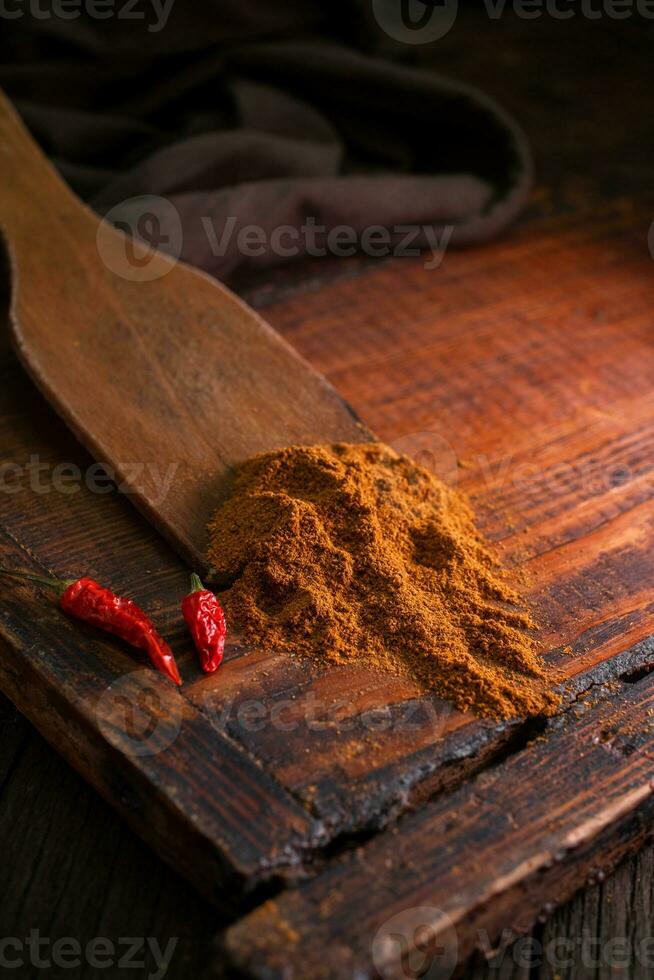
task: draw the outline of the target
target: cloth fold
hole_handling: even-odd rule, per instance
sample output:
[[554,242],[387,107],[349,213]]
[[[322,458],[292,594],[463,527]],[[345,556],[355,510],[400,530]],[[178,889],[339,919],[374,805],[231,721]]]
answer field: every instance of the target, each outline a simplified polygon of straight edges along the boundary
[[[528,148],[519,127],[492,99],[467,86],[369,54],[342,43],[343,23],[316,0],[279,0],[274,6],[259,0],[208,0],[170,9],[167,24],[156,31],[134,21],[55,20],[9,22],[0,41],[0,82],[33,132],[75,190],[99,212],[117,221],[134,220],[134,198],[149,196],[147,207],[157,213],[157,198],[164,199],[157,223],[160,239],[188,261],[227,281],[247,268],[266,268],[301,254],[349,254],[354,248],[381,255],[379,227],[386,229],[392,248],[408,240],[407,225],[413,229],[410,245],[433,248],[435,240],[460,245],[483,241],[501,231],[518,213],[530,188],[531,166]],[[181,236],[170,235],[170,214],[181,228]],[[321,245],[316,245],[316,227],[321,228]]]

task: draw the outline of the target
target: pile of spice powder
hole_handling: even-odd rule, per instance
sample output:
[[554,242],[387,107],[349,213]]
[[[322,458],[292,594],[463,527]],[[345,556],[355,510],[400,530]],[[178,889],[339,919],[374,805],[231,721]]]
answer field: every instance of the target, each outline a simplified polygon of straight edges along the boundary
[[210,522],[209,560],[226,589],[221,596],[229,621],[240,628],[247,642],[311,659],[325,665],[358,660],[378,669],[411,677],[423,688],[481,715],[500,717],[551,712],[557,701],[530,634],[535,625],[474,527],[472,514],[463,497],[424,469],[380,442],[359,445],[297,446],[253,457],[235,469],[229,494]]

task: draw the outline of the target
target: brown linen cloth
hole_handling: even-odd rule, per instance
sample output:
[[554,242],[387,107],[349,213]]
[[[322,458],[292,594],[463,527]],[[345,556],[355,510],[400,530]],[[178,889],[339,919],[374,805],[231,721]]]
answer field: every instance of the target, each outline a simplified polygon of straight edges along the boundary
[[[118,17],[124,0],[117,0],[112,19],[98,20],[83,14],[75,19],[21,17],[4,23],[0,37],[0,83],[71,186],[99,212],[121,216],[121,202],[139,195],[158,195],[170,201],[181,219],[182,233],[169,249],[224,280],[247,267],[269,267],[296,253],[320,254],[326,236],[306,228],[350,228],[339,241],[347,252],[352,242],[383,255],[373,238],[360,238],[372,225],[390,229],[394,242],[408,242],[408,232],[396,226],[417,226],[410,243],[433,247],[447,225],[445,242],[458,245],[479,242],[499,232],[520,210],[530,186],[530,156],[519,128],[492,100],[466,86],[364,53],[356,37],[356,3],[329,6],[313,0],[206,0],[196,3],[176,1],[164,17],[146,0],[131,8],[142,20]],[[244,249],[239,229],[257,225],[256,247]],[[284,231],[275,246],[270,237],[284,225],[297,229],[295,237]],[[161,242],[165,245],[169,205],[161,213]]]

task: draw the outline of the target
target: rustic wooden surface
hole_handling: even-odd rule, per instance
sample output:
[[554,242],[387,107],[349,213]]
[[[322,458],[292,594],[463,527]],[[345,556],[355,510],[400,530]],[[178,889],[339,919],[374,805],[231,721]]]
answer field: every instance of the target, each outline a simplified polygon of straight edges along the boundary
[[[32,928],[53,939],[72,936],[84,943],[99,935],[117,944],[121,936],[155,937],[164,948],[172,936],[179,939],[167,976],[175,980],[206,976],[220,959],[211,939],[222,918],[130,832],[109,807],[75,774],[4,698],[0,697],[0,837],[13,843],[5,857],[0,912],[3,934],[26,938]],[[635,958],[620,953],[619,940],[626,940],[642,957],[652,933],[652,910],[654,899],[654,846],[648,843],[637,856],[625,860],[614,875],[591,877],[585,890],[569,903],[546,914],[518,944],[510,945],[508,933],[488,965],[481,954],[466,974],[466,980],[527,980],[534,977],[562,980],[632,978],[644,980],[652,975]],[[67,969],[64,975],[86,980],[98,975],[87,969]],[[129,971],[137,978],[155,969],[151,955],[144,958],[147,969]],[[18,837],[15,828],[29,813],[29,832]],[[45,975],[43,969],[26,969],[19,975],[31,978]],[[126,974],[115,967],[101,972],[112,980]],[[556,943],[572,942],[572,951],[562,945],[558,956]]]
[[290,976],[324,978],[376,976],[375,966],[384,977],[405,978],[408,964],[401,958],[397,935],[401,935],[409,949],[420,926],[426,927],[431,954],[419,946],[413,955],[436,978],[449,978],[457,962],[473,952],[482,933],[496,939],[498,922],[503,922],[518,935],[543,911],[566,899],[578,885],[578,866],[605,873],[627,847],[635,848],[652,833],[654,763],[653,759],[654,679],[650,676],[635,684],[611,685],[610,695],[598,703],[600,692],[576,702],[565,718],[557,718],[532,744],[463,785],[458,791],[439,797],[331,865],[310,882],[266,902],[229,929],[225,942],[230,960],[247,975],[265,978]]
[[[654,394],[654,350],[651,343],[652,261],[647,246],[648,215],[619,210],[596,215],[582,227],[567,216],[529,227],[489,247],[447,256],[436,276],[425,271],[420,262],[401,262],[323,287],[311,294],[311,318],[304,315],[307,298],[298,297],[267,308],[268,317],[337,384],[381,438],[422,458],[469,493],[485,534],[500,545],[506,564],[519,568],[542,627],[539,642],[549,661],[579,690],[609,672],[616,676],[634,668],[633,655],[649,665],[650,648],[625,653],[652,634],[650,595],[654,577],[648,529],[653,517],[650,418]],[[481,723],[393,678],[372,677],[360,667],[318,675],[310,685],[298,664],[262,656],[229,663],[211,693],[206,686],[198,693],[215,707],[257,699],[265,683],[268,704],[293,696],[286,716],[302,727],[304,737],[280,740],[275,725],[250,731],[233,719],[227,730],[261,759],[285,786],[309,801],[318,817],[356,831],[402,806],[470,773],[504,745],[510,728],[515,741],[520,725]],[[368,733],[360,720],[348,733],[339,722],[393,707]],[[305,723],[316,700],[333,727],[312,728]]]
[[[564,207],[574,208],[579,215],[585,216],[588,209],[596,210],[600,201],[615,194],[616,178],[616,173],[624,178],[624,187],[628,187],[632,192],[629,201],[623,203],[617,210],[613,208],[609,210],[607,219],[600,216],[600,221],[608,220],[609,224],[600,225],[600,229],[608,230],[609,238],[618,228],[619,234],[623,236],[620,240],[622,246],[626,242],[629,250],[629,241],[636,241],[637,235],[636,230],[640,221],[646,236],[647,228],[647,207],[641,211],[634,208],[634,203],[638,200],[642,186],[642,173],[644,169],[644,163],[639,167],[639,159],[644,160],[644,156],[638,157],[637,146],[632,146],[634,128],[628,129],[627,124],[631,123],[637,129],[637,124],[642,128],[647,124],[641,115],[637,117],[631,100],[627,97],[637,90],[638,86],[634,79],[639,77],[637,73],[640,66],[646,64],[643,54],[640,63],[636,52],[642,50],[637,46],[643,42],[638,41],[634,32],[629,33],[630,29],[620,26],[621,36],[628,39],[631,56],[629,63],[629,73],[624,73],[624,61],[615,54],[612,59],[604,57],[604,68],[614,66],[613,82],[618,82],[623,78],[623,88],[620,99],[620,88],[617,93],[603,89],[586,92],[584,96],[586,100],[585,107],[586,116],[591,115],[590,110],[595,112],[596,131],[601,137],[602,163],[599,176],[595,176],[595,170],[589,166],[588,150],[583,149],[583,142],[577,133],[577,140],[574,146],[565,145],[566,137],[564,133],[561,137],[564,142],[564,153],[559,155],[554,164],[554,154],[550,158],[548,175],[552,180],[557,174],[556,167],[567,168],[567,179],[554,187],[554,194],[541,193],[535,197],[534,210],[540,212],[547,207],[551,206],[551,198],[557,196]],[[557,39],[550,34],[548,44],[543,41],[539,42],[537,54],[542,54],[544,63],[547,59],[551,77],[548,82],[549,88],[543,83],[544,89],[542,101],[538,103],[534,93],[522,90],[515,92],[512,100],[508,87],[504,97],[506,102],[519,110],[523,99],[522,107],[540,105],[538,111],[544,116],[546,124],[543,131],[537,126],[533,125],[534,132],[529,134],[535,137],[537,148],[539,138],[545,139],[543,133],[550,138],[556,133],[560,135],[560,124],[549,121],[553,118],[548,112],[556,116],[557,112],[557,103],[564,99],[559,90],[563,87],[564,75],[562,80],[552,70],[552,60],[556,65],[556,58],[571,57],[573,50],[559,47]],[[628,137],[623,138],[622,152],[618,152],[620,147],[619,140],[620,126],[608,127],[599,126],[602,121],[602,114],[607,112],[607,105],[615,111],[619,109],[621,114],[626,114],[627,120],[621,119],[622,132],[628,132]],[[523,32],[534,30],[532,25],[522,23],[515,36],[509,33],[505,36],[513,39],[514,47],[508,46],[508,52],[513,51],[513,57],[519,61],[526,36]],[[604,938],[608,935],[608,930],[611,920],[604,906],[610,902],[610,896],[606,887],[597,885],[594,894],[602,899],[604,911],[603,916]],[[593,26],[591,36],[591,40],[598,44],[599,50],[611,53],[610,39],[615,37],[615,33],[609,35],[602,35],[601,45],[596,41],[599,36],[597,29]],[[581,916],[586,927],[597,928],[597,900],[594,907],[590,898],[592,908],[587,914],[582,908]],[[74,565],[75,557],[75,547],[74,518],[72,515],[67,533],[68,543],[71,550],[71,560]],[[471,78],[477,71],[479,80],[483,79],[484,58],[479,55],[479,50],[478,46]],[[279,323],[282,323],[287,310],[291,310],[291,317],[297,313],[297,302],[291,298],[289,306],[276,308],[281,311]],[[628,618],[625,624],[633,637],[637,637],[643,624]],[[41,507],[37,511],[33,520],[34,524],[44,523],[48,519],[47,508]],[[610,645],[620,633],[614,627],[609,630],[609,635],[601,638],[603,643]],[[636,894],[634,900],[642,918],[646,903],[645,897],[639,900]],[[588,277],[584,281],[584,287],[592,288],[595,277],[592,267],[588,273]],[[612,928],[616,930],[615,935],[620,935],[620,929],[625,927],[620,924],[619,915],[616,915]],[[287,325],[292,342],[298,342],[290,318]],[[48,435],[55,435],[60,431],[55,423],[48,423]],[[520,237],[515,239],[516,247],[520,247],[532,232],[528,228],[525,234],[526,238]],[[639,326],[632,321],[629,333],[630,338],[638,334]],[[624,502],[625,498],[625,486],[617,485],[618,492],[617,497]],[[330,346],[327,352],[330,357],[336,336],[332,333],[328,339]],[[59,455],[56,451],[53,455],[56,460],[76,458],[69,455]],[[615,429],[611,429],[611,424],[600,421],[599,425],[608,424],[608,437],[615,435]],[[109,521],[109,526],[113,531],[120,526],[114,520]],[[631,472],[632,479],[628,482],[638,482],[639,473]],[[583,315],[583,323],[587,330],[590,319],[587,315]],[[636,370],[635,379],[639,377],[638,372],[641,366],[636,360],[634,364]],[[38,418],[47,420],[47,413],[42,413],[39,407]],[[97,567],[101,569],[103,560],[101,556],[96,558]],[[575,72],[579,71],[584,62],[582,57],[579,64],[575,64]],[[539,930],[542,937],[550,927],[546,925]],[[582,133],[588,134],[589,124],[587,119]],[[581,233],[582,245],[585,234],[588,242],[587,231],[582,228]],[[308,294],[306,298],[306,303],[311,304],[313,300],[312,295]],[[495,91],[501,95],[501,78]],[[257,295],[266,295],[266,290],[260,287]],[[577,192],[576,199],[574,191],[575,183],[583,192]],[[394,289],[398,281],[396,276],[391,279]],[[580,118],[584,119],[584,109],[578,109]],[[333,805],[327,794],[325,805]],[[563,30],[563,25],[559,24],[555,28],[559,31]],[[613,23],[609,26],[615,32],[617,25]],[[594,222],[597,228],[598,215],[595,213]],[[624,270],[629,263],[625,262],[622,266],[617,265]],[[577,906],[577,921],[579,921],[579,906]],[[590,71],[591,64],[590,60],[586,68]],[[601,441],[602,434],[600,430],[597,434]],[[564,31],[561,37],[570,37]],[[625,303],[625,296],[622,292],[622,303]],[[591,518],[593,509],[591,505],[589,510]],[[595,60],[597,57],[597,47],[594,52]],[[581,973],[569,973],[570,977]],[[626,180],[627,175],[631,177],[631,182]],[[573,220],[571,227],[574,231],[575,224]],[[631,490],[627,489],[626,496],[628,497]],[[538,506],[538,495],[536,494],[536,506]],[[454,64],[454,53],[450,55]],[[647,930],[647,925],[643,924],[643,930]],[[487,69],[490,61],[485,60]],[[78,558],[83,553],[79,549]],[[634,255],[633,250],[626,253]],[[509,968],[505,962],[504,970]],[[545,968],[543,976],[548,975]],[[542,31],[537,37],[543,37]],[[450,46],[450,52],[456,51]],[[578,163],[575,170],[575,159]],[[556,224],[553,230],[556,235]],[[639,384],[637,379],[634,388]],[[617,71],[619,61],[620,72]],[[527,119],[523,110],[523,118]],[[572,143],[572,135],[568,137]],[[472,478],[474,470],[469,474]],[[638,490],[637,486],[630,489]],[[590,58],[590,53],[584,56]],[[609,260],[609,265],[615,260]],[[389,271],[392,277],[392,271],[389,267]],[[536,30],[532,36],[536,37]],[[486,58],[490,58],[490,51]],[[499,29],[497,24],[494,29]],[[564,397],[566,392],[561,392]],[[507,53],[502,57],[508,57]],[[639,329],[645,329],[644,325]],[[409,386],[411,381],[407,379]],[[635,971],[634,976],[639,975]],[[628,152],[624,151],[627,146]],[[550,32],[554,30],[550,27]],[[606,85],[605,80],[602,85]],[[61,451],[61,446],[57,447]],[[646,479],[641,482],[646,483]],[[448,715],[446,720],[450,720]],[[629,174],[624,173],[628,170]]]
[[[180,938],[167,977],[181,979],[198,975],[211,958],[212,937],[218,920],[215,912],[198,894],[155,856],[61,758],[4,697],[0,697],[0,835],[6,847],[0,895],[0,919],[3,937],[29,938],[31,929],[52,940],[73,936],[84,945],[96,937],[107,937],[117,946],[121,936],[154,937],[164,949],[172,936]],[[27,961],[14,975],[28,978],[60,975],[53,966],[47,971]],[[153,957],[140,953],[145,968],[131,970],[129,975],[145,977],[155,969]],[[91,978],[99,974],[87,966],[64,971],[70,978]],[[101,974],[116,978],[126,975],[116,963]]]
[[[654,497],[651,478],[654,359],[649,318],[653,292],[645,210],[611,205],[580,222],[563,215],[529,225],[490,247],[448,254],[436,275],[419,260],[402,259],[267,307],[269,319],[337,386],[383,439],[424,460],[469,493],[487,537],[499,543],[506,565],[517,570],[542,626],[538,643],[571,695],[651,665],[652,606]],[[214,896],[227,880],[245,895],[277,878],[292,878],[328,845],[331,854],[350,835],[381,828],[417,802],[460,784],[509,749],[515,753],[533,731],[533,721],[483,722],[421,691],[413,680],[381,675],[362,665],[324,669],[275,652],[244,649],[234,629],[222,671],[208,679],[197,668],[176,609],[186,587],[184,566],[135,512],[125,494],[99,494],[85,483],[61,484],[61,463],[88,473],[93,463],[66,432],[47,436],[24,409],[32,389],[6,349],[3,441],[11,455],[1,505],[3,563],[53,572],[65,578],[86,571],[155,609],[180,659],[185,686],[176,691],[158,675],[128,676],[142,662],[118,645],[70,623],[34,585],[7,584],[4,591],[0,685],[119,810],[204,892]],[[174,731],[164,751],[134,755],[127,735],[124,701],[153,704],[152,723]],[[47,492],[26,471],[37,457]],[[123,783],[139,802],[125,805]]]

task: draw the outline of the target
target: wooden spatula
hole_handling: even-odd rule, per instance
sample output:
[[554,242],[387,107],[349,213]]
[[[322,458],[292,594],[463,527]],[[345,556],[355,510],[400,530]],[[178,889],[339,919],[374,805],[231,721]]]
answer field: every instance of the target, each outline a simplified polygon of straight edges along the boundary
[[296,443],[365,441],[371,437],[335,390],[278,336],[270,326],[219,282],[158,251],[143,255],[144,247],[100,219],[80,202],[45,159],[4,96],[0,92],[0,149],[3,177],[0,193],[0,227],[8,248],[12,278],[11,328],[18,355],[35,382],[96,459],[110,467],[133,501],[193,566],[205,570],[206,524],[231,466],[250,455]]

